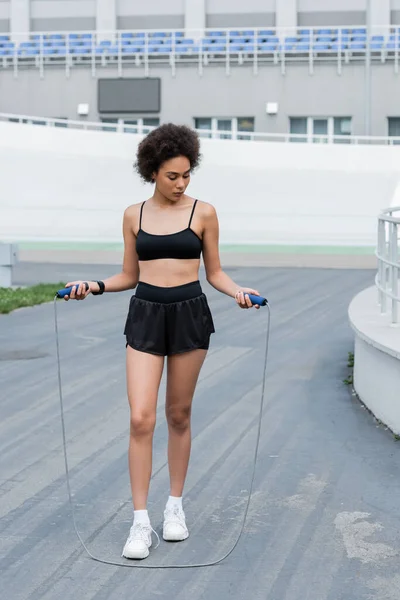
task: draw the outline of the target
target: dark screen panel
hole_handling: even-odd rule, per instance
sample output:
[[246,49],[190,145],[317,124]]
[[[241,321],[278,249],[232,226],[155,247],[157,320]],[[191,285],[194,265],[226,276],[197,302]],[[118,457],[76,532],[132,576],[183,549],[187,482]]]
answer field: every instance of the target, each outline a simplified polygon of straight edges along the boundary
[[160,96],[161,83],[159,78],[123,78],[119,79],[98,79],[98,113],[156,113],[160,112],[161,97]]

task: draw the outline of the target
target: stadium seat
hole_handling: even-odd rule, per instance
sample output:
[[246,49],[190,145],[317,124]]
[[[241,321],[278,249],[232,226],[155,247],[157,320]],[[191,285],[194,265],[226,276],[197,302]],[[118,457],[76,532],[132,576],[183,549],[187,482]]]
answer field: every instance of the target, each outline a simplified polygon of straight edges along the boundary
[[348,45],[349,50],[354,50],[352,51],[359,50],[365,50],[366,46],[366,45],[364,42],[354,41]]
[[222,53],[226,51],[226,45],[224,44],[214,43],[216,44],[212,44],[210,51],[214,53]]
[[329,51],[331,47],[331,45],[327,43],[323,42],[316,42],[313,46],[314,51],[318,52],[322,52]]
[[122,51],[123,54],[136,54],[140,52],[142,48],[134,44],[129,44],[128,46],[124,46],[121,51]]
[[258,48],[259,52],[264,53],[271,53],[275,52],[277,48],[277,44],[275,42],[271,43],[270,42],[268,43],[264,43],[260,44]]
[[302,53],[307,52],[307,54],[310,50],[311,45],[310,44],[308,41],[301,41],[303,42],[298,43],[296,47],[297,52]]
[[333,42],[331,45],[332,52],[333,51],[338,52],[339,50],[342,51],[346,50],[348,47],[348,43],[344,41],[339,42]]
[[373,41],[375,42],[371,42],[370,45],[371,50],[379,50],[383,49],[384,45],[384,42],[382,41]]

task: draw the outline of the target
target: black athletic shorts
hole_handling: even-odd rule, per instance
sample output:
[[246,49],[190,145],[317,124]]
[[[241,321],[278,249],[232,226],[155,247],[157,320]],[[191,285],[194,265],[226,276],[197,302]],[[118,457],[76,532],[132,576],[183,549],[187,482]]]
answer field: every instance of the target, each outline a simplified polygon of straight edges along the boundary
[[126,345],[140,351],[163,356],[177,354],[197,349],[208,349],[209,345],[210,335],[215,332],[213,321],[206,297],[202,290],[199,280],[190,283],[174,287],[161,287],[139,282],[135,294],[131,298],[124,331],[126,338]]

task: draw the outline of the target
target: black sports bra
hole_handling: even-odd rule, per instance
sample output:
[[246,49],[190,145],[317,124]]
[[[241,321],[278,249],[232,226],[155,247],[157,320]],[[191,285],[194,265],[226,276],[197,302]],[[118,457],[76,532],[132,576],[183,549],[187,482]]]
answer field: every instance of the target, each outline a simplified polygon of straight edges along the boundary
[[145,202],[143,202],[140,211],[139,229],[137,234],[136,245],[136,249],[139,261],[144,261],[168,258],[179,259],[199,259],[200,257],[203,245],[202,241],[190,227],[197,201],[195,199],[191,213],[188,226],[186,229],[174,233],[161,235],[148,233],[142,229],[142,213]]

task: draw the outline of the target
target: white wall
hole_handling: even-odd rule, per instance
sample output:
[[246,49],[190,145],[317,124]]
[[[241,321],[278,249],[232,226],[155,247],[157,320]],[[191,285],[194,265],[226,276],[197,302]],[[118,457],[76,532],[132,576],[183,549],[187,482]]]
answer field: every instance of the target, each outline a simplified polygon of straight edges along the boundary
[[221,14],[226,13],[230,14],[235,13],[249,13],[253,12],[257,13],[268,12],[274,12],[276,0],[248,0],[245,2],[232,2],[232,0],[206,0],[206,9],[208,14]]
[[144,2],[141,0],[117,0],[117,15],[133,15],[137,16],[142,15],[157,15],[161,14],[176,15],[184,14],[185,9],[184,0],[169,0],[168,3],[163,0],[152,0],[149,2]]
[[96,15],[96,0],[70,0],[66,2],[50,2],[47,0],[33,0],[31,3],[31,18],[34,19],[42,18],[87,17],[92,17]]
[[[377,215],[382,208],[389,206],[400,176],[400,147],[291,144],[216,140],[202,140],[203,161],[201,169],[194,176],[188,191],[191,195],[210,202],[216,206],[220,218],[222,243],[340,244],[344,245],[363,244],[375,246],[376,240]],[[0,123],[0,163],[2,167],[2,180],[0,190],[0,240],[59,240],[121,241],[122,212],[129,204],[141,201],[151,194],[151,186],[143,185],[133,171],[132,165],[139,137],[133,135]]]

